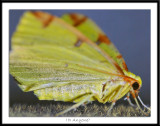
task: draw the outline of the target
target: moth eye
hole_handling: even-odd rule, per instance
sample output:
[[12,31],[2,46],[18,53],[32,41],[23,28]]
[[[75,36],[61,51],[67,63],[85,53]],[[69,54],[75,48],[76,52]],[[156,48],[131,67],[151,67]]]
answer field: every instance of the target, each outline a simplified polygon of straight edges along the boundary
[[135,81],[132,85],[133,89],[136,90],[139,88],[139,84],[136,82]]

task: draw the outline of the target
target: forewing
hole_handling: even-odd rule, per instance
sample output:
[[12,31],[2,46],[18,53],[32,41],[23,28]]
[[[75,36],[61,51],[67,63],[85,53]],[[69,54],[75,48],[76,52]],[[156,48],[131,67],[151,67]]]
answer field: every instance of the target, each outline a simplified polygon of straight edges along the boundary
[[101,48],[108,53],[110,57],[113,58],[114,61],[120,66],[122,70],[124,70],[128,71],[127,65],[126,64],[122,56],[119,52],[114,45],[105,34],[96,24],[96,23],[92,21],[92,20],[85,16],[81,14],[75,13],[69,13],[71,14],[66,14],[62,16],[62,19],[68,23],[75,27],[79,30],[90,39],[94,42]]
[[[72,84],[95,83],[104,81],[104,84],[112,75],[101,72],[102,70],[107,72],[117,74],[117,69],[98,52],[91,46],[84,42],[78,46],[76,45],[79,39],[76,34],[72,31],[72,32],[65,27],[59,23],[59,20],[55,20],[55,17],[43,12],[29,12],[31,11],[25,13],[21,19],[16,31],[12,37],[12,50],[10,54],[10,72],[13,77],[19,82],[19,85],[23,91],[29,91],[36,90],[49,87],[66,85],[67,84]],[[95,68],[98,70],[100,71],[96,71]]]

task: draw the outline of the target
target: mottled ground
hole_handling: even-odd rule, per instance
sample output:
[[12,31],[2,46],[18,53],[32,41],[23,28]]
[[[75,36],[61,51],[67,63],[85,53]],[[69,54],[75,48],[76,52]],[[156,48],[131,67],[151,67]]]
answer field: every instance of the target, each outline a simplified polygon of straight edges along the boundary
[[[73,105],[73,103],[55,102],[56,103],[42,104],[39,103],[35,104],[14,104],[11,106],[10,107],[9,112],[9,116],[12,117],[54,117],[55,115],[56,114],[63,110],[64,110]],[[72,110],[67,113],[66,113],[60,117],[106,117],[107,115],[107,110],[108,110],[110,105],[108,104],[102,104],[97,102],[93,102],[83,106],[81,106],[74,110]],[[112,110],[110,114],[110,117],[145,117],[145,116],[137,107],[133,107],[129,105],[119,104],[112,109]]]

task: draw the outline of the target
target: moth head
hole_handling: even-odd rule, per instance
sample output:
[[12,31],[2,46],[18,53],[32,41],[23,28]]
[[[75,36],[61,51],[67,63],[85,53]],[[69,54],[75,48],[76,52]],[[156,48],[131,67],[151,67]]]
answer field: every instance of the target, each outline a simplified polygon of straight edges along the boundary
[[134,74],[130,72],[125,72],[125,76],[126,74],[128,76],[128,80],[130,84],[131,90],[130,88],[130,92],[134,92],[135,95],[138,96],[138,93],[142,85],[142,81],[140,77],[135,75],[136,74]]
[[135,90],[139,90],[140,89],[142,85],[142,81],[140,77],[139,76],[135,76],[134,79],[137,80],[132,83],[132,88]]
[[[136,74],[134,74],[130,72],[127,72],[126,70],[125,75],[129,77],[131,79],[129,79],[132,87],[133,87],[134,90],[140,89],[140,88],[142,85],[142,81],[140,77],[135,75]],[[139,87],[139,88],[138,89],[138,87]]]
[[142,85],[142,81],[140,77],[138,76],[136,76],[132,79],[134,79],[131,83],[131,88],[130,92],[134,92],[135,95],[132,94],[134,93],[131,93],[133,97],[137,97],[140,89]]

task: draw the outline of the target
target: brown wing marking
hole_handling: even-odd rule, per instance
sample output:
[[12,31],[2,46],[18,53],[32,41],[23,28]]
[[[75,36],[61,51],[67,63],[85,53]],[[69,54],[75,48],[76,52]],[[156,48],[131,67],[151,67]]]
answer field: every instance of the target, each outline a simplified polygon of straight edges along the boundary
[[46,13],[39,11],[32,11],[32,14],[42,22],[44,28],[45,27],[46,27],[53,21],[54,17],[54,16],[47,13]]
[[83,18],[78,17],[78,15],[74,13],[70,13],[72,14],[69,14],[70,18],[73,20],[74,24],[72,25],[77,26],[81,24],[87,20],[87,17],[85,16],[81,17]]
[[106,43],[107,45],[111,44],[110,40],[109,39],[106,35],[101,34],[100,33],[97,41],[97,44],[100,44],[102,41],[102,43]]
[[128,70],[127,66],[124,60],[122,61],[123,67],[127,72]]
[[122,55],[120,54],[116,56],[119,60],[120,59],[122,58]]

